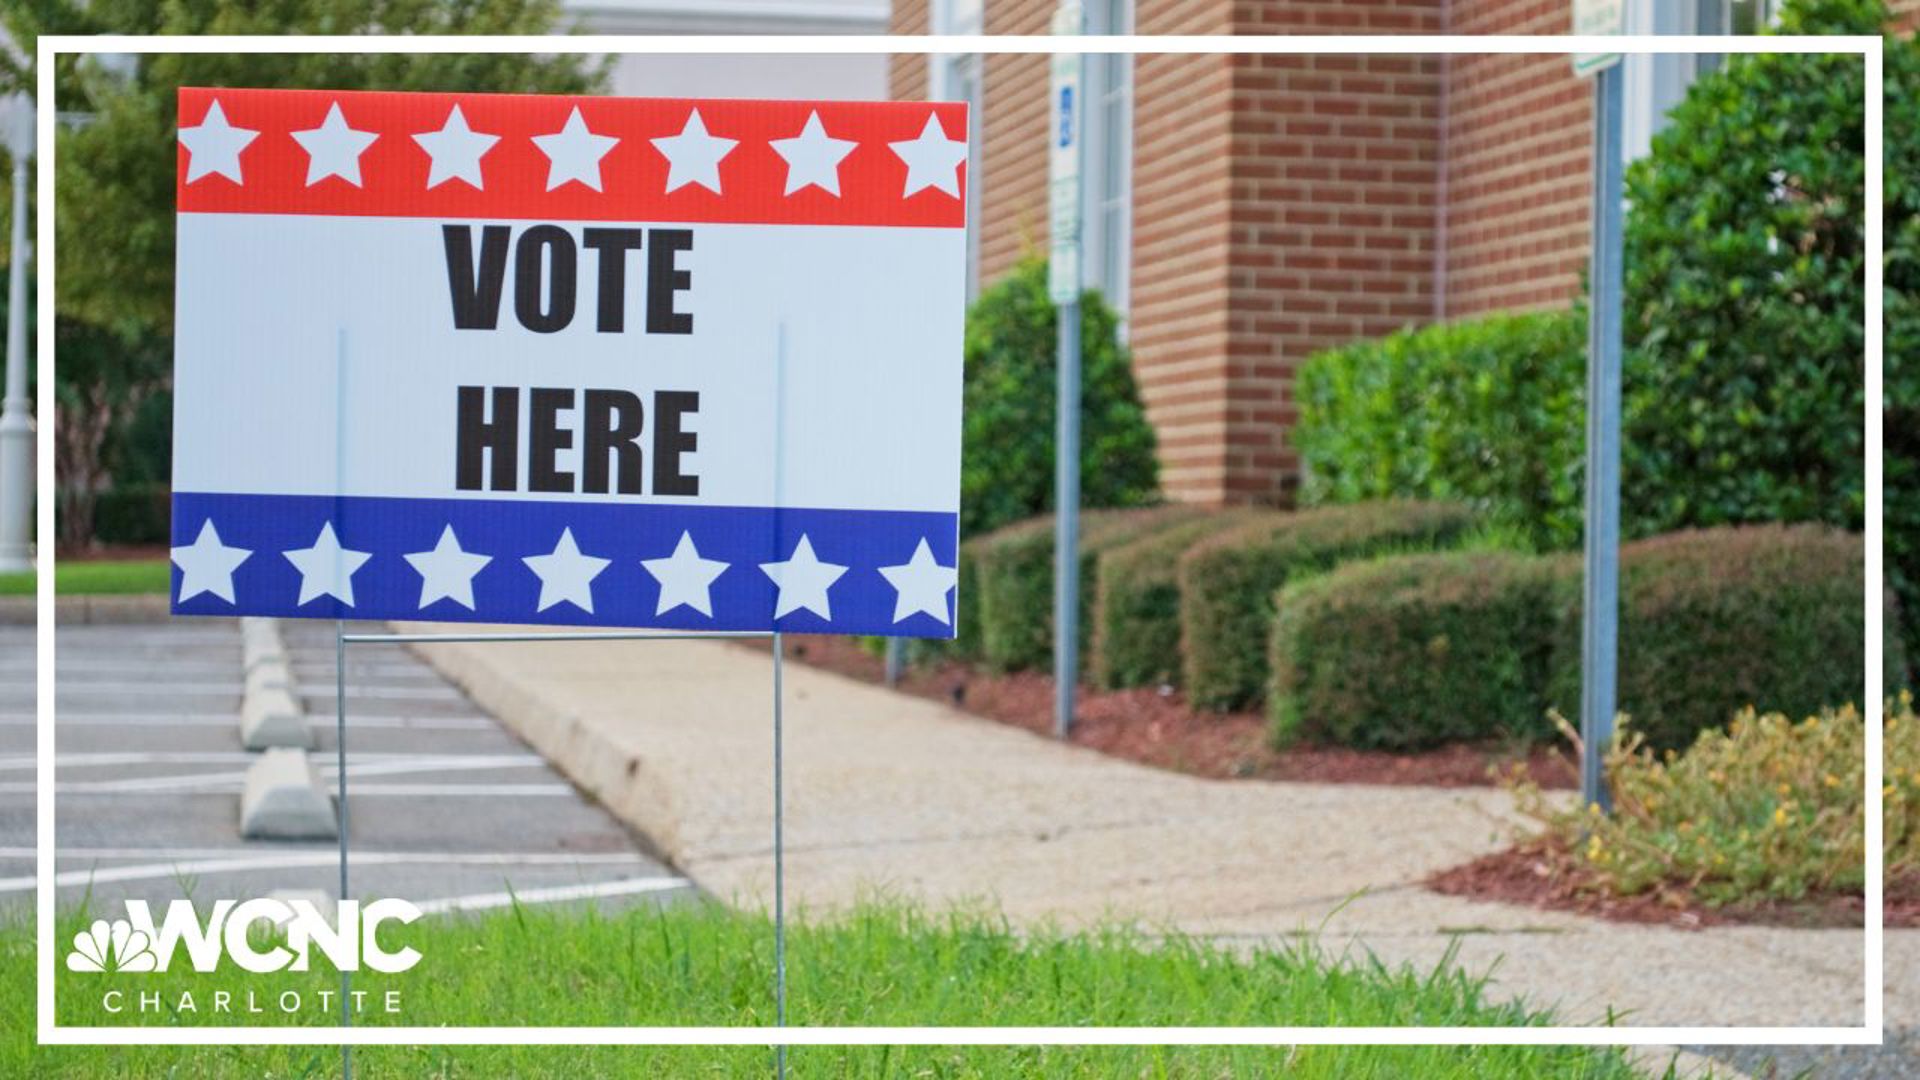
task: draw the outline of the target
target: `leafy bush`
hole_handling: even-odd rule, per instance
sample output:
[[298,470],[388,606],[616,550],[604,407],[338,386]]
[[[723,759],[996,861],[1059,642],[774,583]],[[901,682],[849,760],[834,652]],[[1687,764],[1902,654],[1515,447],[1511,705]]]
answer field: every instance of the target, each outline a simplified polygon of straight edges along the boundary
[[[1858,528],[1863,518],[1864,74],[1859,60],[1848,55],[1737,55],[1693,84],[1646,155],[1627,172],[1626,274],[1623,477],[1639,536],[1681,527],[1764,521],[1818,521]],[[1784,33],[1879,33],[1888,16],[1880,0],[1806,0],[1786,6],[1779,30]]]
[[[1547,801],[1532,785],[1516,782],[1522,811],[1545,824],[1550,837],[1571,853],[1587,888],[1615,895],[1657,894],[1680,904],[1695,899],[1712,907],[1760,899],[1793,900],[1821,894],[1858,894],[1863,888],[1865,856],[1865,723],[1850,704],[1793,722],[1784,714],[1742,709],[1724,729],[1707,729],[1685,752],[1657,757],[1625,717],[1605,760],[1615,809],[1609,817]],[[1908,694],[1888,703],[1883,727],[1887,776],[1883,841],[1886,875],[1890,882],[1920,874],[1920,727]]]
[[[1029,259],[982,292],[966,319],[961,516],[962,535],[980,534],[1054,509],[1057,317],[1046,287],[1047,267],[1043,260]],[[1088,292],[1080,302],[1082,345],[1081,477],[1082,505],[1096,507],[1142,506],[1155,501],[1158,484],[1154,436],[1139,398],[1127,352],[1118,339],[1118,317],[1097,293]]]
[[1201,708],[1227,710],[1251,704],[1264,692],[1268,677],[1267,648],[1276,592],[1292,577],[1326,570],[1336,563],[1404,547],[1431,547],[1463,534],[1473,521],[1465,507],[1440,503],[1392,502],[1316,509],[1254,522],[1201,540],[1177,560],[1184,684],[1190,702]]
[[1556,576],[1565,574],[1566,559],[1487,551],[1406,555],[1344,565],[1331,573],[1286,586],[1278,598],[1271,642],[1273,676],[1268,705],[1276,745],[1305,741],[1367,749],[1410,750],[1494,738],[1538,741],[1550,735],[1543,694],[1555,630],[1551,604]]
[[1885,198],[1884,477],[1883,494],[1885,567],[1888,583],[1901,601],[1902,620],[1888,622],[1888,632],[1901,631],[1909,658],[1920,655],[1920,39],[1909,38],[1903,42],[1889,41],[1885,53]]
[[[1011,526],[985,538],[976,556],[981,656],[989,668],[1001,672],[1029,669],[1052,670],[1055,522],[1050,514]],[[1201,511],[1189,506],[1171,505],[1127,510],[1099,510],[1082,513],[1080,533],[1080,644],[1084,652],[1090,632],[1092,598],[1097,590],[1098,554],[1107,548],[1191,518]]]
[[[123,545],[164,545],[169,542],[171,517],[170,490],[166,484],[123,484],[97,493],[85,499],[90,523],[85,534],[93,543]],[[64,534],[71,508],[83,501],[77,494],[63,490],[56,504],[56,532]]]
[[1177,558],[1200,540],[1273,513],[1254,509],[1238,509],[1199,517],[1110,548],[1099,556],[1093,594],[1092,641],[1089,666],[1095,684],[1107,690],[1178,683],[1181,668],[1179,596]]
[[[1864,547],[1860,536],[1820,526],[1769,525],[1679,532],[1625,545],[1621,554],[1618,709],[1631,714],[1648,744],[1659,749],[1684,746],[1746,705],[1804,716],[1823,708],[1861,700],[1864,674]],[[1548,699],[1560,711],[1577,716],[1580,699],[1581,579],[1576,567],[1561,583],[1559,644]]]
[[1300,421],[1294,437],[1306,467],[1303,496],[1309,503],[1347,503],[1398,497],[1467,501],[1488,520],[1521,528],[1532,545],[1554,548],[1575,546],[1581,536],[1584,402],[1584,315],[1566,312],[1512,316],[1433,326],[1323,352],[1309,359],[1299,374]]
[[[1769,521],[1817,521],[1858,529],[1863,519],[1864,132],[1862,67],[1853,56],[1739,55],[1697,81],[1627,179],[1623,451],[1624,529],[1633,538],[1682,528]],[[1391,497],[1469,499],[1497,520],[1519,520],[1542,547],[1569,548],[1579,541],[1583,347],[1580,314],[1434,328],[1316,356],[1302,368],[1299,444],[1309,470],[1304,494],[1320,503]],[[1920,638],[1920,480],[1920,326],[1920,43],[1891,41],[1886,51],[1887,247],[1887,492],[1889,572],[1909,614],[1908,640]],[[1874,34],[1885,24],[1886,8],[1876,0],[1800,0],[1783,11],[1780,32]]]

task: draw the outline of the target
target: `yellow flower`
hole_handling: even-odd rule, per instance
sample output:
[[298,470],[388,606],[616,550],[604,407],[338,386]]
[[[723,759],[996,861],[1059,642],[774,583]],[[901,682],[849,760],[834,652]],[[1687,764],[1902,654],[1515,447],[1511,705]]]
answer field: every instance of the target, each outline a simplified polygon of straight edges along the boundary
[[1784,826],[1787,821],[1787,805],[1780,805],[1774,812],[1773,818],[1775,826]]
[[1827,788],[1833,788],[1839,786],[1840,780],[1834,775],[1830,773],[1825,775],[1824,779],[1824,783]]

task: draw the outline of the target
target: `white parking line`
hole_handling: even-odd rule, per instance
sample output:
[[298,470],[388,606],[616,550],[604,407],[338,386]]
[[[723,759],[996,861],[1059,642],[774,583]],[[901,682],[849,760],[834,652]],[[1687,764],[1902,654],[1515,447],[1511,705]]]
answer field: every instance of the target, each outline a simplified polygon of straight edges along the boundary
[[[247,775],[246,770],[131,778],[121,780],[64,782],[56,784],[56,794],[148,794],[160,792],[203,793],[241,790]],[[361,792],[358,782],[361,777],[541,767],[546,763],[536,756],[522,754],[493,756],[471,755],[455,758],[424,755],[364,764],[351,770],[354,792]],[[0,793],[32,792],[33,782],[0,782]],[[323,775],[337,775],[337,768],[322,766]]]
[[534,904],[665,891],[691,887],[692,883],[688,879],[676,877],[651,877],[596,883],[479,894],[428,901],[416,905],[422,913],[429,914],[493,909],[518,904]]
[[[364,698],[397,700],[465,700],[460,693],[444,685],[430,686],[384,686],[360,684],[349,686],[349,700]],[[302,696],[311,700],[318,699],[331,702],[335,696],[331,687],[322,688],[302,689]]]
[[[166,681],[159,680],[142,682],[105,682],[82,678],[68,679],[56,674],[56,691],[64,695],[90,694],[109,695],[135,694],[144,696],[152,694],[208,695],[223,694],[238,694],[242,688],[242,681],[237,678],[229,681],[210,682]],[[0,680],[0,692],[13,691],[33,691],[36,685],[33,681],[11,683]]]
[[[289,869],[336,866],[338,862],[337,850],[152,862],[126,866],[56,872],[56,887],[275,869]],[[558,866],[645,862],[639,854],[615,855],[603,853],[568,856],[545,853],[469,853],[372,852],[352,852],[351,866],[403,865]],[[32,890],[34,876],[0,878],[0,893]],[[32,855],[32,849],[0,849],[0,854],[17,850]]]
[[[362,783],[355,780],[350,787],[352,797],[377,796],[437,797],[444,796],[537,797],[564,797],[576,794],[572,787],[563,783],[485,784],[396,784]],[[93,784],[57,784],[55,795],[76,796],[149,795],[162,794],[193,795],[239,794],[243,789],[243,783],[226,781],[199,787],[176,787],[146,790],[120,788],[111,783]],[[33,786],[28,783],[0,783],[0,795],[32,794]]]
[[[257,847],[155,848],[78,847],[56,847],[56,857],[62,859],[171,859],[169,866],[186,859],[228,859],[251,853],[257,857],[282,857],[295,854],[322,856],[337,861],[338,848],[330,842],[323,846],[302,846],[275,842],[270,856]],[[377,859],[394,861],[451,864],[505,865],[524,864],[532,865],[647,861],[647,857],[636,852],[391,852],[368,852]],[[36,849],[30,846],[0,846],[0,859],[31,859],[37,857]],[[357,862],[364,856],[357,852],[352,858]]]
[[[233,728],[236,720],[231,716],[210,716],[204,713],[153,713],[141,715],[126,715],[111,713],[87,713],[62,710],[56,716],[56,725],[97,726],[215,726]],[[359,729],[468,730],[496,730],[498,726],[491,718],[470,716],[439,717],[354,713],[349,716],[349,726]],[[38,721],[29,713],[0,713],[0,726],[34,726]],[[329,714],[309,716],[309,724],[330,727],[335,724],[335,716]]]
[[[259,754],[237,751],[173,751],[62,753],[56,755],[56,768],[86,768],[152,764],[221,764],[252,763]],[[509,762],[532,766],[544,765],[546,760],[534,753],[516,755],[363,751],[349,751],[349,763],[366,762],[370,763],[409,762],[421,765],[450,763],[457,767],[469,762],[488,762],[469,767],[503,767]],[[0,770],[33,768],[36,764],[35,755],[29,754],[0,754]]]

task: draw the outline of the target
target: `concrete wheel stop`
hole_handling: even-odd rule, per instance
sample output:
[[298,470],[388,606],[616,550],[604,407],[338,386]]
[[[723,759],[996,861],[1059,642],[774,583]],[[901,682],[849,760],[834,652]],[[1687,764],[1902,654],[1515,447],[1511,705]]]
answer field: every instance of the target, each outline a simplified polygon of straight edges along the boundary
[[240,811],[240,829],[243,839],[335,839],[339,834],[334,802],[318,778],[305,750],[278,746],[265,751],[247,770]]
[[240,733],[243,746],[250,751],[276,747],[310,749],[313,745],[312,734],[296,691],[289,661],[275,620],[267,618],[242,618],[241,623],[245,680],[240,713]]

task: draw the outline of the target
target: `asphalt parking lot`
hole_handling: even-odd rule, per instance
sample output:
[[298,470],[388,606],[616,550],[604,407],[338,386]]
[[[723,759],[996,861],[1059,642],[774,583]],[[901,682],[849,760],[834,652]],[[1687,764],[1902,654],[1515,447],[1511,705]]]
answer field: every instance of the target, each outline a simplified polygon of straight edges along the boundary
[[[248,898],[285,890],[337,891],[339,870],[335,843],[247,841],[239,835],[239,801],[250,755],[240,747],[237,716],[242,687],[241,637],[234,620],[177,620],[158,624],[60,627],[57,638],[56,863],[60,904],[92,903],[117,912],[122,898]],[[644,845],[464,696],[399,645],[349,646],[348,811],[351,895],[363,900],[397,896],[431,911],[484,909],[512,902],[600,905],[678,902],[697,896],[690,884],[645,851]],[[34,652],[32,627],[0,627],[0,913],[31,908],[34,894]],[[335,792],[334,623],[287,620],[281,624],[297,686],[316,736],[315,767]]]

